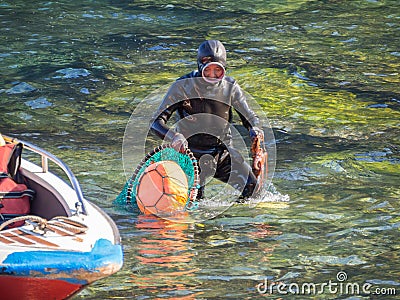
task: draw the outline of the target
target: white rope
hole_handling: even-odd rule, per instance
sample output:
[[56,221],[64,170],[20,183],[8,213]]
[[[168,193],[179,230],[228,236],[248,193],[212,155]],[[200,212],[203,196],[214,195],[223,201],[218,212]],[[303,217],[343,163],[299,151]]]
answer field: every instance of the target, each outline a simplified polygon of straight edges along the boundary
[[9,225],[16,222],[30,220],[38,223],[39,224],[41,229],[45,228],[46,226],[48,221],[45,219],[38,216],[30,215],[24,215],[26,216],[21,216],[13,218],[7,221],[6,221],[0,225],[0,231],[7,227]]
[[[52,223],[51,225],[66,229],[77,233],[86,232],[88,229],[87,225],[84,224],[75,220],[72,220],[67,217],[61,216],[57,216],[52,219],[53,220],[63,220],[68,222],[63,222],[62,224],[56,223]],[[68,223],[72,223],[73,224],[68,224]]]
[[[85,224],[74,220],[69,219],[68,217],[60,216],[56,216],[51,220],[57,220],[63,223],[53,223],[53,222],[49,224],[47,220],[38,216],[31,215],[22,216],[16,217],[5,222],[0,225],[0,231],[7,227],[9,225],[16,222],[29,220],[38,223],[39,230],[43,230],[49,225],[54,226],[68,230],[77,233],[87,232],[88,228]],[[71,224],[67,224],[67,222]]]

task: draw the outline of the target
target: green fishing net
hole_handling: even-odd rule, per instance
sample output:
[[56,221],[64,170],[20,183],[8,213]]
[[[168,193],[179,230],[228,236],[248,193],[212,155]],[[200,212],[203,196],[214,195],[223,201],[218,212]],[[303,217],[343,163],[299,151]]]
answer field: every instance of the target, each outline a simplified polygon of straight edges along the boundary
[[156,148],[153,151],[146,155],[134,172],[130,179],[128,179],[119,195],[114,199],[114,204],[119,205],[132,205],[136,206],[136,192],[139,179],[142,174],[149,165],[156,162],[165,161],[174,161],[179,165],[187,176],[189,189],[188,190],[188,200],[186,204],[186,209],[191,209],[196,206],[195,199],[199,187],[197,162],[190,150],[187,150],[183,153],[178,152],[169,145],[163,145]]

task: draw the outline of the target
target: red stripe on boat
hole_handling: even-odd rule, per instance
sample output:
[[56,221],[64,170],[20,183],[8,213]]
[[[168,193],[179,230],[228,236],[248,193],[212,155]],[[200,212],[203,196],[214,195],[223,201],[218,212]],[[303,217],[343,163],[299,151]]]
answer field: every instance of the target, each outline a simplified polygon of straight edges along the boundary
[[0,275],[0,283],[1,299],[35,300],[51,299],[60,300],[65,299],[82,289],[85,285],[78,284],[74,284],[65,281],[52,279],[27,277],[21,277],[5,275]]

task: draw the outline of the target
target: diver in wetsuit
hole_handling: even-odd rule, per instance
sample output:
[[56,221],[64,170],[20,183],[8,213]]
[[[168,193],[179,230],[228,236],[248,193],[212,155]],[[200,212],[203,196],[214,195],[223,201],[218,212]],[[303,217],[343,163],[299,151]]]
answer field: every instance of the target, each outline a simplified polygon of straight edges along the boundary
[[[241,192],[241,197],[245,198],[252,195],[256,185],[257,180],[250,166],[232,145],[232,139],[231,126],[233,110],[237,112],[243,125],[248,130],[251,138],[264,133],[259,127],[259,119],[249,107],[244,93],[232,77],[225,76],[226,60],[226,50],[222,43],[216,40],[209,40],[204,42],[199,46],[197,56],[198,69],[179,78],[170,88],[163,100],[151,124],[151,129],[161,138],[169,141],[177,151],[182,151],[188,146],[199,162],[201,187],[198,194],[198,198],[203,198],[205,179],[211,176],[229,184]],[[166,124],[175,111],[178,118],[175,130],[170,129]]]

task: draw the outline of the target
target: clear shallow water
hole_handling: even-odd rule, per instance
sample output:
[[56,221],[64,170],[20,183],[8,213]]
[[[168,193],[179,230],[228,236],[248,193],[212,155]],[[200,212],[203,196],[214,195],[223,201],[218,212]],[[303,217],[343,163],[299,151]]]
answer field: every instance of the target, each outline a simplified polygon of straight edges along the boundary
[[[370,291],[383,288],[399,290],[399,178],[400,62],[399,5],[394,1],[224,1],[217,2],[77,1],[52,2],[0,1],[0,87],[1,131],[35,143],[58,155],[74,170],[82,185],[86,196],[108,211],[120,228],[124,245],[125,266],[118,274],[98,282],[80,293],[73,299],[216,299],[263,299],[266,295],[258,291],[265,281],[289,284],[341,282],[373,285]],[[139,101],[155,90],[194,68],[195,50],[204,38],[222,39],[228,49],[229,71],[264,109],[272,125],[277,143],[277,161],[273,183],[279,192],[290,197],[290,202],[263,203],[254,208],[244,204],[234,206],[215,219],[196,224],[178,224],[142,216],[113,207],[111,203],[125,182],[121,153],[123,134],[130,115]],[[340,295],[326,289],[324,294],[314,296],[319,299],[351,298],[368,300],[368,295]],[[304,295],[279,294],[276,287],[270,298],[305,299]],[[338,281],[338,272],[347,272],[347,281]]]

